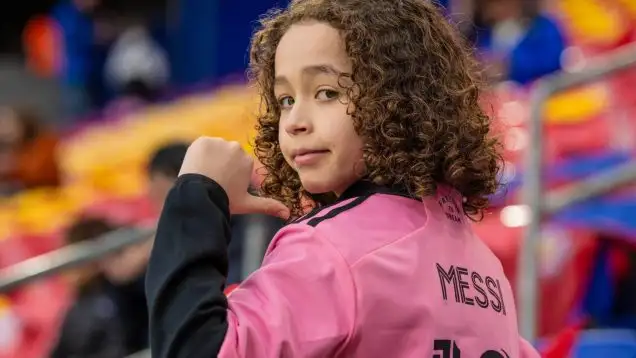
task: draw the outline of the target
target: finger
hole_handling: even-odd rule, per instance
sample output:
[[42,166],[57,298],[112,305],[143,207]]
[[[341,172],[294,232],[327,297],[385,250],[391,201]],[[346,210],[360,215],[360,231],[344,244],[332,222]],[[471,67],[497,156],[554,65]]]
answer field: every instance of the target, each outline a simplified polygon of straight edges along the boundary
[[251,195],[247,195],[244,200],[240,208],[241,212],[238,214],[253,213],[260,213],[279,217],[283,219],[288,219],[290,214],[289,209],[282,203],[276,200],[269,198],[264,198]]

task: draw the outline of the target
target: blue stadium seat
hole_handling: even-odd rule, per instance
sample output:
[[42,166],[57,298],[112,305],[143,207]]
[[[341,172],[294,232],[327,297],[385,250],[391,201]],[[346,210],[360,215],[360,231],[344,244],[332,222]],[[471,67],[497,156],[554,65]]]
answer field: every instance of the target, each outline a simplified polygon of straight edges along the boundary
[[600,329],[598,330],[589,330],[581,333],[574,347],[573,351],[572,358],[603,358],[607,357],[616,358],[636,358],[636,332],[632,330],[610,329]]

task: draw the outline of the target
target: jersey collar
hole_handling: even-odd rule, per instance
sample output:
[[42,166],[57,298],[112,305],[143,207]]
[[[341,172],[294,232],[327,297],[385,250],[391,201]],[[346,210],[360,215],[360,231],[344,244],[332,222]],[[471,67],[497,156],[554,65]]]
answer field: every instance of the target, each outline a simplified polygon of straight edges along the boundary
[[416,196],[409,194],[406,188],[399,186],[389,187],[375,184],[367,180],[360,180],[350,186],[338,199],[338,202],[357,197],[370,196],[374,194],[379,194],[396,195],[418,200],[419,200]]

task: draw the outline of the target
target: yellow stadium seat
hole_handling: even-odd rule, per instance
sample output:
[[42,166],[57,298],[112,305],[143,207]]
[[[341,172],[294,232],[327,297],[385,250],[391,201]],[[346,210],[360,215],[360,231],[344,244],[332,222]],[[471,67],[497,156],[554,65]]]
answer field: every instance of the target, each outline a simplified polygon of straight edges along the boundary
[[39,234],[44,234],[52,232],[66,223],[82,206],[79,202],[68,197],[65,191],[54,189],[37,189],[24,192],[17,195],[12,198],[12,207],[15,212],[15,222],[22,233]]
[[[190,141],[201,135],[216,136],[241,142],[247,151],[251,151],[250,138],[253,133],[254,115],[257,105],[253,91],[242,86],[226,88],[211,95],[191,97],[171,104],[158,106],[132,115],[115,124],[101,126],[80,135],[62,147],[63,169],[67,176],[73,180],[86,180],[100,189],[108,191],[113,190],[123,195],[128,195],[141,188],[142,169],[152,152],[166,142],[178,140]],[[129,172],[135,172],[132,168],[138,168],[134,174],[117,174],[125,170]]]
[[575,37],[575,41],[597,45],[606,46],[616,43],[624,35],[627,30],[627,25],[620,15],[618,7],[607,6],[607,3],[597,0],[561,0],[558,6],[562,13],[561,16],[566,20],[564,23]]
[[609,91],[602,85],[595,85],[579,89],[570,91],[554,96],[547,101],[545,109],[545,119],[547,123],[556,124],[579,123],[599,114],[607,107]]

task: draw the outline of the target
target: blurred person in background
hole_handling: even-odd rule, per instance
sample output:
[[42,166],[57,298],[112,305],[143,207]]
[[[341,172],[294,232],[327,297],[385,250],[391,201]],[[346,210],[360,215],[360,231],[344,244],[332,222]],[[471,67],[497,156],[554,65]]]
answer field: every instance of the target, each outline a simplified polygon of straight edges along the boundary
[[148,348],[148,314],[144,286],[144,279],[150,251],[153,241],[149,239],[144,242],[121,250],[102,262],[101,269],[110,286],[110,295],[116,304],[125,334],[124,339],[127,355],[141,351]]
[[[60,334],[58,342],[51,355],[52,358],[63,357],[86,357],[121,358],[148,348],[148,317],[143,284],[143,276],[147,259],[140,265],[134,263],[139,261],[138,252],[144,251],[134,247],[122,250],[98,261],[71,270],[67,275],[76,290],[75,301],[67,313]],[[65,242],[69,245],[92,240],[118,229],[102,218],[79,218],[67,231]],[[132,274],[140,267],[141,276]]]
[[58,163],[56,152],[59,138],[53,131],[47,129],[35,113],[27,108],[0,107],[0,194],[11,194],[19,190],[45,186],[55,186],[59,184],[60,178]]
[[[284,222],[277,218],[259,214],[251,214],[247,215],[233,215],[231,219],[232,241],[229,247],[229,270],[227,284],[239,283],[247,274],[258,267],[262,259],[267,246],[277,231],[283,226]],[[149,166],[149,194],[154,203],[161,210],[168,193],[176,180],[189,145],[185,143],[172,143],[158,149],[151,159]],[[245,245],[254,245],[254,251],[259,257],[244,257]],[[253,188],[249,190],[254,192]]]
[[115,40],[108,54],[104,69],[104,75],[108,85],[120,100],[148,103],[153,102],[163,93],[168,83],[169,78],[170,66],[167,53],[163,48],[153,37],[149,29],[141,24],[133,24],[125,28]]
[[[128,288],[133,291],[135,296],[144,295],[144,282],[145,272],[152,246],[152,239],[148,241],[126,248],[108,260],[104,266],[104,273],[111,282]],[[152,203],[160,210],[167,194],[173,184],[184,157],[188,145],[184,143],[172,143],[161,148],[152,155],[148,167],[148,196]]]
[[[70,270],[66,275],[75,289],[75,300],[65,316],[58,340],[51,354],[51,358],[66,358],[70,357],[81,358],[121,358],[126,355],[124,322],[118,311],[117,304],[112,295],[110,285],[100,272],[100,263],[91,263]],[[100,219],[90,218],[83,218],[74,223],[67,232],[65,241],[68,245],[87,241],[115,230],[115,227]]]
[[[148,165],[148,196],[154,206],[160,210],[162,206],[168,191],[172,187],[174,180],[183,160],[184,155],[189,145],[183,143],[172,143],[161,148],[152,155]],[[127,285],[138,293],[144,294],[144,281],[145,271],[152,246],[152,240],[147,241],[127,248],[108,260],[104,267],[106,277],[112,282],[121,285]]]
[[66,116],[75,117],[85,115],[94,105],[94,85],[95,75],[98,70],[96,63],[99,53],[99,48],[107,43],[112,36],[112,30],[105,21],[96,21],[95,13],[100,5],[101,0],[60,0],[52,11],[51,16],[57,24],[61,45],[61,64],[57,75],[64,90],[63,97]]
[[163,146],[156,150],[151,157],[148,166],[148,183],[149,197],[158,209],[161,210],[168,192],[172,187],[181,167],[184,158],[188,148],[189,144],[182,142],[174,142]]
[[473,33],[469,35],[475,42],[479,52],[487,66],[489,77],[493,80],[509,80],[525,85],[543,76],[561,70],[561,55],[566,46],[564,37],[557,23],[541,11],[539,0],[476,0],[474,7]]

